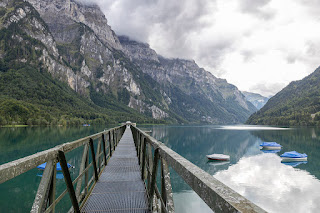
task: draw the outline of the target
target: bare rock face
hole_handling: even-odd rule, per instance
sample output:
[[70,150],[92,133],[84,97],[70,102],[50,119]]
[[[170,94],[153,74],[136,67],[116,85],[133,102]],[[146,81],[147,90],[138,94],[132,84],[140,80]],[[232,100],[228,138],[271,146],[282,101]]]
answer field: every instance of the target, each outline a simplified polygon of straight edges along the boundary
[[[41,16],[49,26],[54,24],[58,24],[57,28],[58,27],[62,27],[71,23],[71,20],[78,23],[82,23],[88,26],[99,38],[104,44],[116,49],[121,49],[120,43],[117,37],[108,24],[106,19],[104,15],[101,11],[99,7],[95,5],[84,4],[73,0],[28,0],[35,8],[39,12]],[[50,27],[55,27],[54,25]],[[57,20],[57,16],[59,19]]]
[[[0,2],[0,7],[5,7],[13,2],[19,2],[19,6],[1,23],[0,27],[8,27],[13,24],[18,24],[27,35],[38,41],[34,48],[42,54],[32,61],[23,58],[18,60],[24,63],[30,63],[45,69],[55,78],[67,83],[72,89],[84,96],[90,101],[101,107],[121,107],[126,106],[134,109],[138,112],[155,119],[169,119],[175,122],[226,124],[244,122],[255,109],[252,104],[246,101],[241,92],[233,85],[229,84],[223,79],[217,78],[199,66],[193,60],[173,59],[168,59],[160,56],[147,44],[134,41],[122,36],[118,38],[109,26],[105,17],[97,6],[80,3],[75,0],[4,0]],[[23,42],[23,37],[16,35],[15,42]],[[4,54],[0,51],[0,57]],[[115,100],[114,104],[109,102]]]
[[[120,104],[120,102],[138,111],[156,119],[161,119],[169,116],[168,115],[161,103],[163,98],[160,91],[152,91],[152,87],[150,83],[143,83],[143,89],[140,83],[145,81],[141,71],[136,69],[121,51],[122,47],[117,37],[107,23],[107,20],[103,14],[97,6],[84,4],[71,0],[64,1],[60,0],[32,0],[28,1],[16,0],[7,0],[1,2],[0,7],[5,7],[12,6],[16,9],[7,16],[5,22],[1,23],[0,27],[8,27],[12,24],[18,24],[27,35],[40,42],[43,46],[39,44],[35,49],[42,54],[35,60],[41,63],[39,69],[46,70],[55,78],[67,83],[72,89],[95,102],[102,107],[108,105],[107,99],[115,99],[115,103]],[[37,63],[23,59],[18,59],[25,64],[31,63],[35,65]],[[15,38],[18,43],[23,42],[23,37],[16,35]],[[160,104],[154,104],[152,100],[156,96]],[[4,54],[0,51],[0,58]]]
[[[121,35],[119,39],[123,47],[124,53],[133,61],[146,73],[163,86],[163,90],[167,93],[166,103],[170,106],[174,100],[179,101],[178,106],[186,111],[184,114],[195,115],[204,122],[213,123],[224,123],[227,116],[229,123],[244,122],[249,115],[254,112],[255,108],[234,85],[229,84],[226,80],[217,78],[209,72],[198,66],[193,60],[175,59],[168,59],[160,56],[146,44],[131,40],[127,37]],[[189,99],[181,99],[182,92]],[[173,88],[178,91],[172,93]],[[174,97],[177,95],[181,97]],[[203,106],[196,105],[199,104]]]

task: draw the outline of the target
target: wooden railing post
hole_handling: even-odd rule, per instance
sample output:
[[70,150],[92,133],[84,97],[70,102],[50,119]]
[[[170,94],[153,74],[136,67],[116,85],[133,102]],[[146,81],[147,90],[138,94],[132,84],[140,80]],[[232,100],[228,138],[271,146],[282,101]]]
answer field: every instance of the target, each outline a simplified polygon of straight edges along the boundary
[[90,146],[92,159],[94,171],[95,181],[98,181],[98,175],[96,162],[94,148],[93,144],[93,140],[90,138],[89,144]]
[[54,201],[55,201],[56,185],[56,176],[57,172],[56,167],[56,162],[54,162],[53,166],[53,170],[52,175],[50,188],[49,193],[49,207],[52,203],[53,204],[52,211],[50,212],[54,213],[55,211],[55,206]]
[[152,209],[153,203],[153,198],[155,190],[156,184],[156,179],[158,167],[159,155],[159,150],[160,149],[156,148],[154,153],[153,170],[152,169],[151,185],[149,191],[149,208]]
[[[83,152],[80,166],[79,170],[79,174],[80,174],[85,170],[86,166],[87,158],[88,154],[89,144],[85,144],[83,150]],[[76,196],[79,202],[80,202],[80,197],[82,181],[82,177],[80,177],[77,183],[76,192]],[[86,188],[86,185],[85,186]]]
[[[89,171],[88,169],[85,173],[85,195],[87,195],[89,190],[89,184],[88,186],[89,182]],[[85,163],[85,169],[88,168],[89,164],[89,145],[88,143],[88,147]]]
[[115,131],[114,130],[112,131],[113,135],[113,149],[115,150],[116,145],[115,136]]
[[138,131],[136,134],[137,141],[136,144],[137,153],[139,164],[140,164],[139,158],[140,154],[140,141],[141,135]]
[[62,170],[67,187],[73,208],[76,213],[80,213],[79,205],[77,201],[77,200],[73,186],[72,182],[68,168],[64,153],[64,152],[59,150],[58,152],[58,156],[59,160]]
[[146,156],[146,138],[144,138],[143,142],[142,157],[142,162],[141,175],[143,182],[145,179],[145,172]]
[[112,144],[111,136],[111,132],[110,130],[108,134],[109,138],[108,136],[109,140],[109,154],[111,158],[112,155],[112,149],[113,151]]
[[166,205],[166,209],[168,213],[174,213],[174,206],[172,189],[170,177],[170,173],[168,165],[166,161],[162,157],[161,162],[161,192],[164,202]]
[[54,165],[55,165],[53,160],[51,160],[47,162],[45,169],[42,176],[41,181],[39,185],[35,199],[30,212],[34,213],[38,212],[42,212],[45,208],[46,206],[49,193],[49,191],[51,183],[53,170],[55,169]]
[[153,162],[152,156],[153,158],[152,153],[152,148],[151,144],[148,143],[148,159],[149,163],[148,161],[149,168],[148,173],[148,183],[147,188],[150,189],[151,183],[151,173],[152,171],[149,171],[150,170],[151,170],[152,167],[153,169],[153,164],[152,160]]
[[101,141],[102,140],[98,139],[98,143],[96,152],[95,153],[96,162],[97,170],[98,175],[101,169],[100,157],[101,149]]
[[104,158],[104,165],[106,166],[107,165],[106,152],[105,137],[104,132],[102,135],[103,152]]

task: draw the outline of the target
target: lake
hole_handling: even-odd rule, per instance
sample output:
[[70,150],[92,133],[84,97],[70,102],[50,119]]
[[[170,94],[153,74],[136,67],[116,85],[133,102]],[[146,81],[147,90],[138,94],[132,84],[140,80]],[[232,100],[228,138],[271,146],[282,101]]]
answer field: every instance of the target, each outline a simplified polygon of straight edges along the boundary
[[[169,147],[225,184],[269,212],[319,212],[320,204],[320,128],[282,128],[235,126],[140,126],[144,130],[152,130],[151,135],[164,143]],[[0,128],[0,164],[5,163],[63,143],[101,131],[107,127],[91,127],[74,128],[52,127]],[[29,212],[40,180],[38,169],[34,169],[21,175],[14,179],[0,185],[0,202],[1,212]],[[171,178],[173,189],[176,212],[212,212],[206,205],[175,172],[171,170]],[[280,154],[293,150],[308,154],[308,162],[300,165],[286,165],[281,162]],[[263,153],[258,146],[265,141],[276,141],[284,147],[277,153]],[[205,156],[213,153],[223,153],[231,156],[230,162],[209,162]],[[76,150],[67,154],[67,159],[73,159],[71,163],[78,168],[80,161],[79,154],[83,150]],[[56,209],[62,213],[70,203],[68,195]],[[57,180],[58,191],[62,191],[64,187],[64,180]],[[77,168],[71,176],[77,177]]]

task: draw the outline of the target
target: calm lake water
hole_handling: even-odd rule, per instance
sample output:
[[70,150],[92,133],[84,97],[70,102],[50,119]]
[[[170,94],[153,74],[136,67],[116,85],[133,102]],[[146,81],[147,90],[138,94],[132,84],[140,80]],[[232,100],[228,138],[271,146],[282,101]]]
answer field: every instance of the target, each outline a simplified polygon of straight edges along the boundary
[[[314,128],[293,128],[289,129],[248,127],[238,126],[144,126],[140,129],[152,130],[151,135],[187,159],[253,202],[269,212],[320,212],[320,129]],[[0,164],[8,162],[63,143],[101,131],[107,127],[80,127],[78,128],[0,128]],[[0,185],[0,212],[29,212],[41,178],[36,168],[26,173],[21,175],[14,179]],[[174,171],[172,171],[171,178],[174,194],[176,212],[212,212],[206,205]],[[308,163],[294,166],[282,164],[279,156],[284,152],[293,150],[308,154]],[[279,153],[263,153],[259,148],[259,144],[265,141],[276,141],[284,147]],[[213,153],[223,153],[231,156],[230,162],[209,162],[204,155]],[[70,163],[79,168],[82,150],[76,150],[67,154],[67,159],[73,159]],[[70,205],[68,195],[57,208],[58,212],[66,212],[65,206]],[[64,181],[60,178],[57,182],[59,194],[64,188]],[[77,177],[76,168],[71,177]]]

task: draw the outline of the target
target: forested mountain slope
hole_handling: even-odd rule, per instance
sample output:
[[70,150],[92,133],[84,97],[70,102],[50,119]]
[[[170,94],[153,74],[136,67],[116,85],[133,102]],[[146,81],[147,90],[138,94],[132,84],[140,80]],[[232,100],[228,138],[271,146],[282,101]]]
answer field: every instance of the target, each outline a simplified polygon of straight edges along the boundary
[[251,116],[246,123],[250,124],[277,125],[287,125],[291,126],[300,125],[320,125],[320,68],[317,68],[313,73],[301,80],[292,82],[269,100],[265,106]]
[[106,18],[98,6],[72,0],[2,0],[0,6],[0,125],[7,124],[78,124],[86,122],[106,123],[133,120],[139,123],[143,122],[164,123],[201,123],[228,124],[244,122],[255,109],[251,103],[247,102],[242,94],[234,85],[228,84],[225,80],[217,78],[197,65],[194,61],[179,59],[168,59],[157,55],[148,45],[124,39],[120,40],[108,24]]

